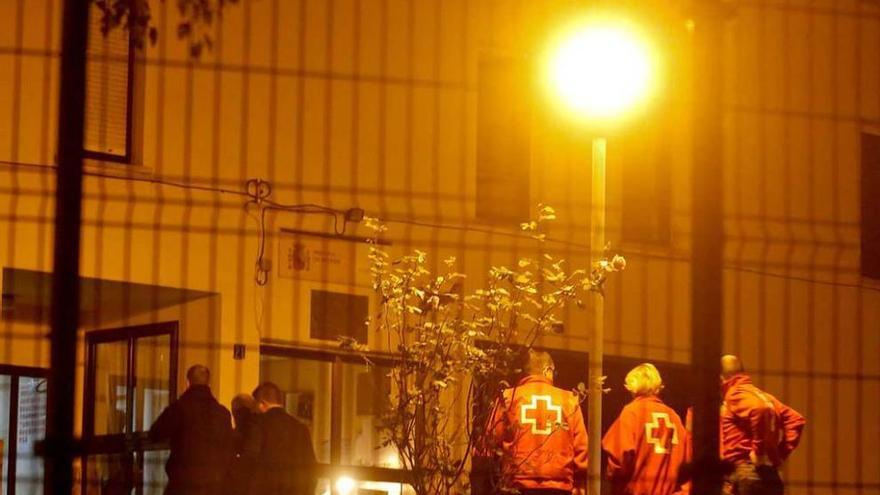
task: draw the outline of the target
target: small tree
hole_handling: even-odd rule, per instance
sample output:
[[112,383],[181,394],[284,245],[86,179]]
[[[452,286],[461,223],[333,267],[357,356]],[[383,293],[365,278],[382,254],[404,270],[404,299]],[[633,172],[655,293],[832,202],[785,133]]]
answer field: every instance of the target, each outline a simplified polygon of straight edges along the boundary
[[[371,321],[400,357],[390,372],[392,395],[389,407],[382,417],[380,428],[386,446],[391,445],[398,451],[403,465],[410,473],[409,481],[419,495],[461,493],[468,492],[470,457],[474,452],[493,454],[492,425],[488,424],[490,412],[510,377],[520,371],[522,350],[530,348],[539,336],[561,328],[560,313],[569,303],[584,307],[584,296],[590,292],[602,292],[608,274],[625,268],[625,260],[620,256],[606,256],[596,262],[590,270],[568,270],[565,261],[547,254],[537,258],[525,257],[518,260],[515,268],[498,266],[490,269],[485,287],[463,295],[462,286],[465,275],[457,271],[455,257],[446,258],[439,273],[432,273],[427,267],[428,254],[418,251],[395,260],[377,244],[373,244],[369,254],[374,288],[380,296],[380,312]],[[556,218],[552,207],[541,206],[538,220],[521,225],[538,243],[544,242],[543,225]],[[387,227],[367,218],[367,224],[379,237]],[[496,478],[504,489],[509,476],[496,472]]]

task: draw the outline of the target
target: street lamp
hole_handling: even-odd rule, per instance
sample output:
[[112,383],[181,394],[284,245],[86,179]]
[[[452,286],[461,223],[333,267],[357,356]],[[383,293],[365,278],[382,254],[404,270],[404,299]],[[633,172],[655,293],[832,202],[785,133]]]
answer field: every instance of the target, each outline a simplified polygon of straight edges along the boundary
[[[546,81],[557,105],[576,120],[588,126],[595,135],[625,119],[627,115],[645,105],[652,92],[656,69],[655,60],[649,45],[634,26],[619,19],[596,18],[573,25],[553,46],[547,59]],[[593,329],[589,357],[589,394],[588,419],[589,441],[589,495],[600,495],[600,476],[603,376],[604,304],[601,294],[596,296],[593,306]],[[590,241],[592,259],[599,259],[603,254],[605,245],[606,141],[604,137],[594,137],[592,141],[591,222]]]

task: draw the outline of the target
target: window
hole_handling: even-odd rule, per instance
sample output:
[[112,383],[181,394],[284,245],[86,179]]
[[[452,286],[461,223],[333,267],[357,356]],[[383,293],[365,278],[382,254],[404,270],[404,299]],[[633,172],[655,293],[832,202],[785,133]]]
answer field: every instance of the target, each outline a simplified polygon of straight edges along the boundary
[[89,409],[84,427],[86,436],[117,435],[148,431],[153,422],[176,395],[176,343],[177,323],[169,323],[90,332],[87,337],[88,343],[88,376],[86,405]]
[[[372,364],[367,364],[361,356],[343,351],[263,345],[261,349],[260,380],[275,382],[285,395],[285,409],[309,428],[318,462],[326,465],[325,476],[337,471],[358,480],[360,489],[387,489],[391,493],[399,493],[401,481],[404,477],[398,455],[393,448],[383,446],[379,428],[382,414],[386,409],[391,391],[391,383],[388,375],[392,360],[386,355],[369,356]],[[329,484],[332,477],[322,479],[321,483]]]
[[876,198],[880,198],[880,135],[876,134],[862,133],[861,140],[861,250],[861,272],[863,276],[880,279],[880,201]]
[[627,133],[609,141],[609,161],[620,165],[622,173],[622,240],[627,243],[666,245],[670,243],[670,161],[671,155],[666,127],[663,119],[643,119],[641,125],[628,129]]
[[390,407],[389,396],[391,391],[390,368],[381,366],[369,366],[362,362],[348,362],[342,361],[338,372],[342,375],[342,386],[343,394],[341,402],[342,408],[341,420],[342,428],[342,440],[341,463],[345,465],[366,466],[375,466],[396,469],[401,467],[395,448],[382,446],[383,440],[380,435],[379,426],[382,413]]
[[310,302],[310,337],[314,339],[329,340],[335,341],[340,337],[352,338],[361,343],[367,343],[368,336],[366,322],[369,310],[369,300],[368,296],[349,294],[320,290],[312,290]]
[[271,355],[265,353],[261,354],[260,370],[261,381],[271,381],[277,384],[285,397],[285,410],[309,428],[317,460],[322,463],[329,463],[331,459],[331,397],[333,362],[329,357],[309,355]]
[[523,62],[509,59],[489,59],[480,61],[479,70],[477,138],[476,215],[478,219],[491,223],[515,225],[528,219],[529,214],[530,118],[531,87],[529,74]]
[[113,29],[105,35],[101,29],[103,13],[93,4],[90,16],[86,69],[86,87],[84,145],[86,157],[98,160],[125,163],[133,163],[134,133],[133,116],[136,110],[135,100],[139,94],[136,87],[141,72],[135,70],[136,45],[131,38],[128,31],[122,27]]
[[36,446],[45,436],[46,428],[47,380],[48,370],[35,368],[0,365],[0,451],[2,451],[2,471],[0,479],[0,493],[7,495],[44,493],[43,483],[44,469],[42,457],[36,453]]

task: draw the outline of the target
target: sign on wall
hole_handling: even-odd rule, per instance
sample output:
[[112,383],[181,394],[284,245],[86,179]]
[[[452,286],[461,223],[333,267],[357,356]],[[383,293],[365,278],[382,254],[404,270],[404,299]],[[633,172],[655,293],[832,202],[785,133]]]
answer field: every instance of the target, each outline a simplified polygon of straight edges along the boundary
[[280,237],[279,276],[283,278],[290,278],[309,281],[347,285],[356,285],[358,264],[357,259],[358,247],[357,243],[342,239],[304,234],[285,234]]

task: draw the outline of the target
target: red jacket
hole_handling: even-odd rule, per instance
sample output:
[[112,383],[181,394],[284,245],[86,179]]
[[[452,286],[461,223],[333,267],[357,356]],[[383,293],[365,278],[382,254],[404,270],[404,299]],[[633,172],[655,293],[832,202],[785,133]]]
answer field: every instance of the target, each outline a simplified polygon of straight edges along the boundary
[[521,489],[547,489],[572,490],[577,482],[580,487],[586,481],[588,439],[578,399],[574,393],[553,386],[551,381],[541,376],[527,376],[514,387],[503,391],[503,404],[496,405],[490,424],[497,443],[503,453],[504,468],[511,476],[514,487]]
[[774,466],[780,466],[798,445],[806,421],[804,417],[769,394],[755,387],[747,375],[742,372],[724,381],[722,385],[723,403],[721,408],[720,425],[720,455],[723,460],[735,464],[748,463],[752,450],[758,458],[765,459]]
[[677,481],[681,465],[690,460],[690,435],[678,414],[655,396],[644,396],[636,398],[624,407],[621,413],[604,436],[602,444],[608,458],[606,474],[611,481],[613,493],[621,495],[670,495],[681,489]]

